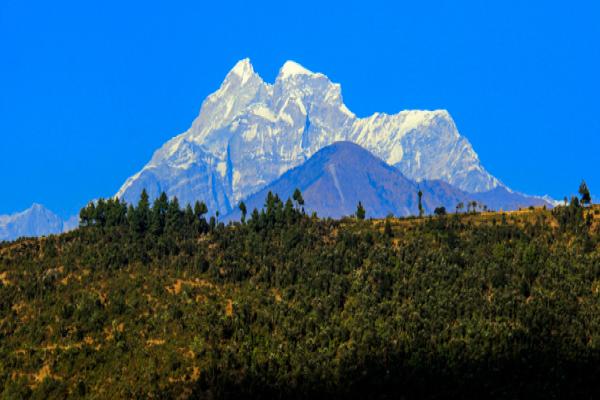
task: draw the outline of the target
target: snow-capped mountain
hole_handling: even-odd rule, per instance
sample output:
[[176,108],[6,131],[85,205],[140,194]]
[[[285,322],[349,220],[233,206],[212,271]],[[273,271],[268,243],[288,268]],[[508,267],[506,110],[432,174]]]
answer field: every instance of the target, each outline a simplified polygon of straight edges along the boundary
[[242,199],[256,192],[292,168],[301,164],[321,148],[338,141],[350,141],[360,145],[399,170],[410,180],[443,180],[467,192],[484,192],[503,185],[484,169],[468,140],[460,135],[449,113],[444,110],[431,111],[411,110],[392,115],[378,113],[366,118],[359,118],[344,105],[340,85],[332,82],[323,74],[312,72],[292,61],[284,64],[273,84],[265,83],[254,70],[249,60],[245,59],[238,62],[228,74],[218,90],[206,98],[197,117],[187,131],[170,140],[157,150],[148,164],[139,172],[127,180],[116,195],[130,202],[136,202],[145,187],[152,199],[164,190],[169,196],[177,196],[183,204],[199,200],[205,201],[210,210],[226,214]]
[[33,204],[30,208],[24,211],[10,215],[0,215],[0,240],[13,240],[19,237],[29,237],[40,236],[60,233],[75,228],[79,222],[70,219],[68,222],[63,221],[61,218],[40,204]]
[[[279,178],[258,192],[244,200],[248,210],[262,209],[268,192],[276,193],[283,201],[291,197],[296,188],[301,190],[305,203],[305,208],[308,213],[316,212],[319,216],[337,218],[354,213],[359,201],[364,205],[368,217],[382,218],[391,213],[396,216],[418,215],[418,190],[423,191],[422,203],[425,214],[432,214],[436,207],[442,206],[453,212],[458,204],[474,201],[496,210],[549,204],[538,198],[522,195],[500,187],[485,192],[468,193],[440,180],[424,180],[418,183],[408,179],[396,168],[389,165],[363,148],[351,142],[337,142],[319,150],[303,164],[288,171]],[[223,219],[226,221],[240,219],[240,210],[234,210]]]

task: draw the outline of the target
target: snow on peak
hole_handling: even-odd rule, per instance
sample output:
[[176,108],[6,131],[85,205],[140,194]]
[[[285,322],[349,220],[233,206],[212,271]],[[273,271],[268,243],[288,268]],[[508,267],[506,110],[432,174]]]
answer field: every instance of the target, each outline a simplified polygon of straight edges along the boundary
[[228,75],[234,74],[238,76],[241,80],[242,84],[246,83],[254,73],[254,70],[249,58],[245,58],[237,62]]
[[445,110],[409,110],[394,114],[376,113],[369,117],[359,118],[344,105],[340,85],[332,82],[323,73],[314,73],[293,61],[287,61],[281,67],[274,83],[266,83],[253,69],[248,58],[238,61],[219,88],[204,101],[200,113],[189,130],[165,143],[142,170],[127,180],[118,192],[119,197],[131,202],[137,201],[143,187],[152,190],[151,197],[164,190],[171,196],[177,196],[182,203],[203,200],[210,209],[224,214],[232,210],[232,205],[271,182],[286,171],[301,164],[317,150],[335,141],[344,140],[357,143],[397,168],[407,177],[414,180],[441,179],[466,191],[475,192],[490,190],[500,184],[482,166],[469,142],[460,135],[449,113]]
[[8,215],[0,215],[0,241],[7,240],[13,240],[19,237],[28,237],[45,235],[59,233],[64,230],[64,224],[61,218],[40,204],[34,203],[31,207],[23,211]]
[[29,208],[14,215],[20,214],[25,215],[38,214],[48,214],[53,213],[43,205],[39,203],[35,202]]
[[284,64],[280,70],[278,78],[283,79],[298,75],[313,75],[313,72],[305,68],[301,65],[293,61],[289,60],[284,63]]

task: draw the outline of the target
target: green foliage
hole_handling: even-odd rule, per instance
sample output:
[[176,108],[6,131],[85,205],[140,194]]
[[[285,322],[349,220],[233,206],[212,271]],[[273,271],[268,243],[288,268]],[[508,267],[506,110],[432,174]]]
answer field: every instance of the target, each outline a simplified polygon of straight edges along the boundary
[[436,207],[434,210],[434,214],[437,216],[443,216],[447,214],[445,207],[441,206],[442,207]]
[[476,213],[478,204],[478,202],[474,200],[467,202],[467,212],[469,212]]
[[361,202],[359,201],[356,212],[356,218],[359,220],[364,220],[366,215],[366,211]]
[[161,195],[150,208],[146,200],[129,207],[114,200],[101,200],[82,209],[83,228],[58,236],[0,244],[0,377],[2,398],[305,398],[328,396],[335,398],[559,398],[595,398],[600,362],[600,261],[598,222],[578,201],[551,211],[536,210],[515,214],[459,214],[438,218],[367,221],[320,219],[303,214],[297,199],[284,201],[270,192],[262,210],[253,210],[245,224],[206,222],[207,207],[200,203],[180,209],[178,201]]
[[579,193],[581,196],[581,204],[586,205],[591,203],[591,197],[590,192],[585,181],[583,179],[579,187]]
[[242,218],[241,216],[242,223],[244,223],[246,219],[247,212],[247,208],[244,202],[243,201],[239,203],[239,208],[241,212]]
[[302,196],[301,191],[297,188],[296,188],[293,194],[293,199],[298,205],[300,207],[304,206],[304,200]]
[[586,230],[587,226],[584,219],[584,209],[579,201],[578,197],[572,197],[571,201],[568,206],[559,206],[554,208],[552,212],[559,224],[561,231],[569,231],[577,234]]
[[165,192],[162,192],[160,196],[155,200],[151,213],[150,229],[152,234],[156,236],[160,236],[164,231],[166,222],[166,218],[167,212],[169,208],[169,201],[167,196]]

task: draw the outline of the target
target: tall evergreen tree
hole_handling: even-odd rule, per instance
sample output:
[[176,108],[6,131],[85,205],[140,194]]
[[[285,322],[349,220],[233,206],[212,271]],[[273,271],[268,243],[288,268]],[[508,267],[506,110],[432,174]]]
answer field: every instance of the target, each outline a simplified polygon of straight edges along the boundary
[[418,193],[418,203],[419,217],[422,217],[423,215],[424,209],[423,211],[422,200],[423,193],[419,188],[417,195]]
[[144,188],[140,196],[140,199],[136,208],[134,223],[135,224],[134,229],[139,234],[145,234],[149,227],[149,219],[150,213],[149,196]]
[[154,202],[151,212],[150,231],[155,235],[161,235],[164,231],[166,220],[166,215],[169,205],[169,201],[167,196],[165,192],[162,192],[161,194]]
[[127,222],[132,233],[133,232],[135,231],[136,220],[137,220],[135,207],[133,205],[129,204],[127,210]]
[[257,208],[254,208],[251,214],[251,218],[250,220],[256,227],[256,224],[259,224],[261,215],[258,210]]
[[581,199],[580,201],[583,206],[587,205],[591,203],[591,197],[590,192],[585,181],[583,179],[579,187],[579,194],[581,195]]
[[241,212],[241,219],[242,223],[245,223],[247,213],[247,209],[245,204],[242,200],[239,204],[239,208]]
[[295,202],[301,207],[304,206],[304,200],[302,196],[301,192],[297,187],[294,192],[292,197]]
[[194,207],[194,212],[195,216],[199,219],[203,217],[208,211],[208,209],[205,203],[203,202],[196,201]]
[[105,226],[106,222],[106,203],[104,199],[100,198],[97,202],[96,207],[96,211],[95,215],[96,223],[101,226]]
[[291,223],[294,219],[294,212],[295,212],[292,200],[288,198],[284,206],[284,213],[285,219],[287,223]]
[[126,223],[127,208],[127,204],[119,199],[115,198],[111,198],[106,201],[105,206],[105,226],[109,226],[113,227],[120,226]]
[[204,216],[208,211],[207,205],[203,202],[196,201],[194,207],[194,212],[196,232],[199,233],[204,233],[208,232],[209,226]]
[[182,225],[182,214],[177,197],[173,197],[173,199],[169,202],[167,211],[165,219],[165,232],[170,235],[177,233]]
[[195,217],[194,212],[190,204],[188,203],[185,208],[183,215],[183,226],[184,236],[189,238],[193,236],[196,232]]
[[366,215],[366,213],[365,209],[362,204],[361,201],[359,201],[357,207],[356,214],[356,218],[359,220],[364,220]]

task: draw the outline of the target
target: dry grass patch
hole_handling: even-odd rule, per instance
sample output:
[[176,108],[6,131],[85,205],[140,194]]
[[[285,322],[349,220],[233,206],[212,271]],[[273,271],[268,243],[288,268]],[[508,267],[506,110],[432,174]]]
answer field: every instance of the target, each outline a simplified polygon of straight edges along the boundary
[[227,302],[225,309],[225,312],[226,316],[230,317],[233,316],[233,303],[231,299],[228,299]]
[[273,288],[272,291],[274,297],[276,302],[280,302],[282,301],[282,297],[281,293],[277,288]]
[[174,283],[165,287],[166,290],[171,294],[176,294],[176,295],[180,294],[184,286],[195,287],[205,287],[214,288],[213,284],[207,281],[202,279],[186,280],[180,279],[176,279]]
[[8,271],[7,271],[0,273],[0,282],[5,286],[9,286],[13,284],[11,280],[9,279],[8,275]]
[[161,345],[165,344],[165,340],[163,339],[148,339],[146,342],[146,343],[148,347]]
[[47,378],[50,378],[58,380],[63,379],[59,376],[54,374],[52,374],[49,364],[45,364],[39,371],[33,375],[35,382],[39,384]]

